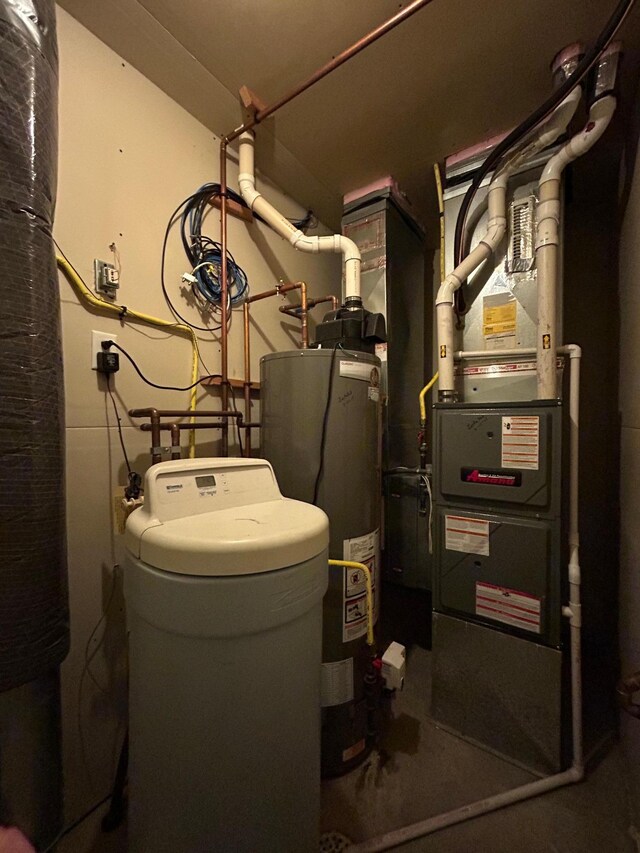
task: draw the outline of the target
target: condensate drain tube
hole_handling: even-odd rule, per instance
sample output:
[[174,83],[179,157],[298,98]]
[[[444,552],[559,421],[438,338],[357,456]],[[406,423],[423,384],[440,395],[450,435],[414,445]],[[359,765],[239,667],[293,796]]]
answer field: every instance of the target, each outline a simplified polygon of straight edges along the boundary
[[256,190],[254,164],[254,134],[250,130],[241,134],[239,142],[239,187],[243,198],[251,210],[267,222],[272,229],[298,250],[309,253],[331,252],[342,253],[345,273],[345,303],[355,306],[361,304],[361,289],[360,285],[361,267],[361,255],[357,246],[351,239],[339,234],[328,236],[308,236],[298,229]]

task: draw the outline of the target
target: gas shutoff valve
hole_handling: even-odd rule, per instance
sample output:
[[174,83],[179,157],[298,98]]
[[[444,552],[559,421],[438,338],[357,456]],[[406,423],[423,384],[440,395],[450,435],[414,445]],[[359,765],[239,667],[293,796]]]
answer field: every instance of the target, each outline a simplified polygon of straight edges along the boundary
[[385,689],[390,690],[402,690],[404,683],[406,664],[406,650],[404,646],[396,642],[392,642],[385,651],[382,657],[382,675],[385,681]]

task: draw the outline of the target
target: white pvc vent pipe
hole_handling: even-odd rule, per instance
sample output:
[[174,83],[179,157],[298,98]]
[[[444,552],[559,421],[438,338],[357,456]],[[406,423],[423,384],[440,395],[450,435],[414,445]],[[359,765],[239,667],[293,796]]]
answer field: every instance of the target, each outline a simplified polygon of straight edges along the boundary
[[328,236],[307,236],[287,219],[256,190],[254,160],[254,134],[250,130],[241,134],[239,138],[239,187],[243,198],[251,210],[265,220],[272,229],[298,250],[309,253],[330,252],[343,254],[345,284],[345,302],[360,301],[361,254],[355,242],[340,234]]
[[441,284],[436,297],[436,313],[438,344],[439,395],[441,400],[455,398],[454,369],[454,316],[453,307],[454,295],[464,281],[488,258],[492,255],[504,236],[506,229],[506,190],[509,177],[525,160],[554,142],[566,128],[574,114],[581,97],[581,87],[576,87],[566,97],[543,126],[535,135],[530,143],[516,153],[494,177],[489,186],[488,195],[488,230],[478,244]]
[[616,98],[612,95],[605,95],[591,106],[586,126],[566,144],[547,162],[539,181],[539,200],[536,211],[536,255],[538,302],[537,365],[537,399],[554,399],[557,395],[557,376],[555,358],[557,343],[557,303],[560,206],[560,188],[562,173],[567,165],[587,152],[598,140],[607,128],[616,108]]

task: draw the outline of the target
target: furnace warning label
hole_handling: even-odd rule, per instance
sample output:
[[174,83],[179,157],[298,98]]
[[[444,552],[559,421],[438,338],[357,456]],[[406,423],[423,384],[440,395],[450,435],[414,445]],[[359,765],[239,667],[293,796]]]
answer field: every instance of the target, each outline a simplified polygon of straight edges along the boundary
[[503,468],[514,468],[538,470],[539,466],[539,416],[513,416],[502,418],[502,443],[501,464]]
[[353,673],[353,657],[342,660],[321,664],[321,707],[326,707],[343,704],[352,700],[354,696]]
[[505,624],[538,634],[541,630],[541,600],[534,596],[514,590],[481,582],[476,582],[476,615],[491,619]]
[[[366,634],[367,623],[366,581],[364,572],[359,569],[345,568],[343,586],[343,625],[342,636],[343,642],[349,642]],[[343,559],[362,563],[368,567],[371,573],[373,600],[373,621],[377,621],[379,606],[379,574],[380,558],[379,529],[369,534],[343,541]]]
[[517,302],[513,295],[507,292],[486,296],[483,300],[483,335],[486,340],[491,342],[493,348],[500,347],[509,348],[515,341],[517,318]]
[[489,522],[473,518],[445,515],[445,548],[449,550],[486,556],[490,555],[489,542]]

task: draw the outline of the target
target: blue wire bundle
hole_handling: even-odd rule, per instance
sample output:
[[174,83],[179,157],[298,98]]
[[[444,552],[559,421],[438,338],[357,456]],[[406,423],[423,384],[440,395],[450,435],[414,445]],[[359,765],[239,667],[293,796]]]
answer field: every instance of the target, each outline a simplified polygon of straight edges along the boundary
[[[221,297],[220,275],[222,263],[221,245],[202,233],[202,223],[211,198],[220,194],[220,184],[208,183],[199,188],[185,203],[181,216],[181,235],[183,246],[191,264],[198,292],[207,302],[220,305]],[[240,303],[249,295],[249,287],[246,273],[235,261],[231,253],[227,251],[227,277],[229,298],[232,305]],[[228,197],[244,206],[244,201],[233,190],[228,190]]]

